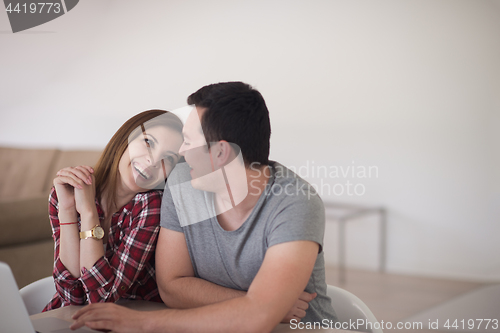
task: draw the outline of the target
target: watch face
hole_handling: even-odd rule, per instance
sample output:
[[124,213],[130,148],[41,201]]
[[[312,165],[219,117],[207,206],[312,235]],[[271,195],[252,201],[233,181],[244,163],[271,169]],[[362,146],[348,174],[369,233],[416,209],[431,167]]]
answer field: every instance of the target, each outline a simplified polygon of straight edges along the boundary
[[104,229],[103,231],[102,227],[98,226],[94,228],[94,232],[93,233],[95,238],[100,239],[102,239],[104,236]]

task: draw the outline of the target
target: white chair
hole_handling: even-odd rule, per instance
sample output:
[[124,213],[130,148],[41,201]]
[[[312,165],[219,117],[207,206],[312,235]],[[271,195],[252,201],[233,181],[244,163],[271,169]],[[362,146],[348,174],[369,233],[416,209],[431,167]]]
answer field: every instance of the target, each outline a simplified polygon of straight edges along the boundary
[[38,280],[20,289],[20,293],[29,314],[30,315],[42,312],[43,309],[52,298],[56,292],[53,278],[54,277],[51,276]]
[[[357,323],[358,320],[363,320],[365,324],[359,326],[355,325],[355,330],[360,332],[375,333],[383,333],[377,320],[371,311],[362,300],[353,294],[341,288],[329,285],[327,287],[327,295],[332,299],[332,306],[336,313],[340,323],[346,322],[347,323],[353,322]],[[353,326],[345,324],[346,325],[341,328],[349,330]]]

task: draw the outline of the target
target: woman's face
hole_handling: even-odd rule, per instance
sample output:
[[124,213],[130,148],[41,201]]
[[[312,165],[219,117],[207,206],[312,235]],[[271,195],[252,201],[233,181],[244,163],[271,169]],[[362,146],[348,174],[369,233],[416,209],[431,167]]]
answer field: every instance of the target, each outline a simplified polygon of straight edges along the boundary
[[119,164],[119,172],[121,181],[125,188],[134,193],[143,192],[157,187],[161,182],[165,180],[179,159],[178,151],[183,141],[182,135],[177,131],[168,127],[160,126],[155,126],[150,128],[146,127],[137,137],[130,141],[128,146],[121,158]]

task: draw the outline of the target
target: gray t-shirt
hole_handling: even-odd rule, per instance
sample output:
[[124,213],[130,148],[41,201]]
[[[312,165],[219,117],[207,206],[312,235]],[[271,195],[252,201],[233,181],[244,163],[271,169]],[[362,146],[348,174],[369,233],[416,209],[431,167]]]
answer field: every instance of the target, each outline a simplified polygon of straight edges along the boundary
[[225,287],[247,291],[262,264],[267,249],[274,245],[290,241],[307,240],[320,244],[319,253],[311,276],[305,290],[310,293],[317,292],[318,296],[310,303],[302,322],[319,322],[325,319],[336,321],[336,316],[326,292],[324,257],[322,249],[325,223],[324,208],[322,201],[315,190],[305,181],[293,172],[277,162],[270,162],[270,176],[267,186],[247,220],[235,231],[227,231],[222,228],[216,219],[212,193],[196,190],[190,184],[189,168],[186,163],[178,164],[169,177],[165,188],[161,210],[161,227],[184,233],[189,253],[196,276]]

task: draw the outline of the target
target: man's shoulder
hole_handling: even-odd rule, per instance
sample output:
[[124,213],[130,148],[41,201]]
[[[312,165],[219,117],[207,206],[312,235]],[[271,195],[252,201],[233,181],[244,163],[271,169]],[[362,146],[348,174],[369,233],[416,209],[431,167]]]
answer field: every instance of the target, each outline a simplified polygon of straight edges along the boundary
[[168,186],[172,186],[187,182],[191,180],[190,172],[190,168],[188,164],[185,162],[181,163],[178,163],[174,168],[169,175],[167,179],[167,182]]
[[276,162],[270,163],[272,174],[267,192],[266,205],[266,209],[269,213],[268,223],[269,227],[268,246],[272,246],[284,242],[300,240],[310,240],[322,245],[324,231],[325,219],[323,202],[315,188],[290,169],[281,164]]

